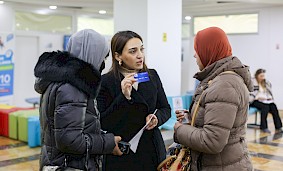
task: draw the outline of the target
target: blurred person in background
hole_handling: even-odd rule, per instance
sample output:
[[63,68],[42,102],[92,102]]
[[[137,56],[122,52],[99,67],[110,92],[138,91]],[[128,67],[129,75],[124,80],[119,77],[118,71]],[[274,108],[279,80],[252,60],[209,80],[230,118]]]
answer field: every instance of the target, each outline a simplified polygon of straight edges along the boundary
[[282,126],[282,122],[276,105],[274,102],[274,98],[272,92],[272,88],[271,83],[267,80],[265,78],[265,72],[267,72],[263,69],[258,69],[255,73],[255,77],[253,78],[254,90],[250,95],[250,106],[253,107],[257,108],[260,112],[261,116],[260,124],[260,128],[263,132],[267,133],[271,133],[271,132],[268,128],[267,117],[269,112],[272,114],[275,127],[275,133],[283,133]]

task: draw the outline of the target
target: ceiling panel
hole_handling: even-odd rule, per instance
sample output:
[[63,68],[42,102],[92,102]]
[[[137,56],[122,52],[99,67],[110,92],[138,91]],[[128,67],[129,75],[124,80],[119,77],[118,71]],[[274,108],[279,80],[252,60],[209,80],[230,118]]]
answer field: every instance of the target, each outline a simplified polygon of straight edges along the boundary
[[[49,11],[54,12],[71,12],[75,11],[79,14],[83,13],[87,13],[94,16],[104,18],[113,18],[113,0],[5,0],[6,4],[10,4],[18,9],[27,10],[36,12],[40,9],[46,9],[50,5],[57,5],[58,7],[57,11]],[[198,15],[217,14],[230,13],[234,13],[237,11],[255,11],[261,8],[263,8],[281,5],[283,6],[283,0],[182,0],[182,16],[184,17],[188,15],[194,16]],[[107,15],[99,15],[98,11],[103,9],[107,11]]]

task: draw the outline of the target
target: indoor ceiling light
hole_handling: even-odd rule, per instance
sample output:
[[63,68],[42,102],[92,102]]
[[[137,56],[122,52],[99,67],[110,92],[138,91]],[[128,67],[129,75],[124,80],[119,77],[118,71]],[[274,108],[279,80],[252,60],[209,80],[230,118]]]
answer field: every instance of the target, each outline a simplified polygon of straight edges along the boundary
[[186,15],[185,20],[189,20],[187,21],[191,20],[191,16],[187,16]]
[[57,9],[57,6],[49,6],[49,10],[50,9],[54,10]]
[[0,1],[0,4],[4,4],[4,1]]
[[99,14],[106,14],[106,11],[104,10],[99,10]]
[[49,14],[51,12],[47,9],[41,9],[33,11],[38,14],[45,15]]

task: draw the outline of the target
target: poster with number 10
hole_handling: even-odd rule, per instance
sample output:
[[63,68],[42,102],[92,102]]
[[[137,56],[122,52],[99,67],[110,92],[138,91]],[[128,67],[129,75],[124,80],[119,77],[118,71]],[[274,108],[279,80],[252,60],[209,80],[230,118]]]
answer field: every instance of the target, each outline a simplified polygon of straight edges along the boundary
[[14,48],[15,41],[14,38],[14,34],[12,33],[0,33],[0,97],[6,96],[9,95],[13,95],[13,91],[14,71],[14,66],[13,62]]
[[13,84],[14,66],[13,64],[9,64],[7,65],[0,65],[0,97],[3,96],[12,95],[13,93]]

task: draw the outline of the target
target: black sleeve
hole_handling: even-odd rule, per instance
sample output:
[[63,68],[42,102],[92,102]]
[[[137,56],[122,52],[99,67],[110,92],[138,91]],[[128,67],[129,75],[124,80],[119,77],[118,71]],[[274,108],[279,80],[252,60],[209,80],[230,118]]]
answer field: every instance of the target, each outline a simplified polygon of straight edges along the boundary
[[[86,95],[74,87],[69,84],[65,84],[58,88],[56,95],[55,107],[54,116],[54,126],[56,146],[60,151],[68,153],[79,154],[85,154],[87,146],[86,137],[85,133],[83,132],[85,124],[85,117],[87,105],[87,99]],[[107,134],[105,135],[88,133],[90,140],[90,154],[102,154],[111,153],[115,146],[114,134]]]
[[162,83],[157,72],[155,70],[151,70],[154,75],[154,76],[156,79],[157,87],[158,91],[157,98],[157,104],[156,109],[158,109],[156,115],[158,119],[158,126],[160,126],[166,122],[171,116],[171,108],[169,104],[165,93],[163,88]]
[[113,85],[113,80],[111,80],[112,78],[107,77],[103,76],[102,79],[101,87],[98,95],[96,99],[97,99],[98,109],[100,111],[101,115],[101,120],[102,128],[108,131],[109,131],[117,124],[119,124],[119,120],[121,119],[121,115],[119,115],[118,109],[122,108],[127,106],[132,103],[132,99],[131,101],[127,100],[123,94],[122,95],[122,91],[119,91],[118,95],[115,95],[114,89],[115,89],[117,85]]

